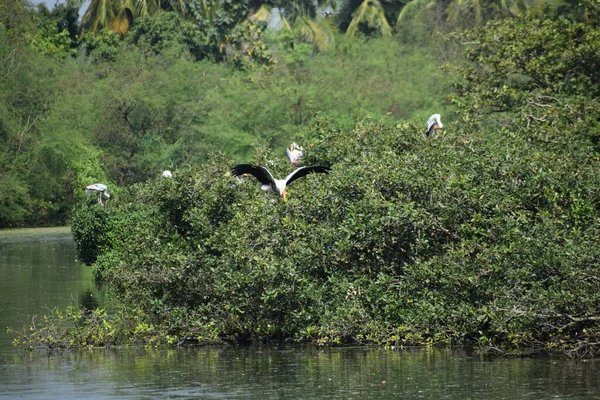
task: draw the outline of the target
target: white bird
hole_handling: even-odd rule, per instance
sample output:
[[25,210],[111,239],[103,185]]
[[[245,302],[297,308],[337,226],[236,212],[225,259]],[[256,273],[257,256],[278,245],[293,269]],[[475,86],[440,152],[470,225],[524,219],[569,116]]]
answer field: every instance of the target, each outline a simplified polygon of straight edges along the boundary
[[96,183],[86,187],[85,190],[87,194],[92,195],[97,194],[98,196],[98,203],[102,205],[102,196],[106,197],[108,200],[110,197],[110,195],[107,190],[107,186],[104,184],[100,183]]
[[161,177],[168,178],[172,178],[172,172],[170,170],[166,170],[164,171],[163,171],[161,175],[163,176]]
[[286,148],[286,154],[292,165],[296,165],[298,161],[303,155],[302,147],[298,146],[296,143],[292,143],[289,148]]
[[248,164],[239,164],[232,167],[232,176],[237,177],[247,174],[253,175],[262,185],[261,190],[271,190],[283,197],[283,202],[287,201],[287,194],[286,187],[295,180],[311,173],[327,173],[331,168],[324,166],[306,166],[300,167],[291,173],[284,179],[275,179],[268,169],[266,167]]
[[443,128],[443,125],[441,121],[441,117],[440,114],[434,114],[429,117],[429,118],[427,122],[427,129],[426,133],[428,137],[429,136],[435,131]]

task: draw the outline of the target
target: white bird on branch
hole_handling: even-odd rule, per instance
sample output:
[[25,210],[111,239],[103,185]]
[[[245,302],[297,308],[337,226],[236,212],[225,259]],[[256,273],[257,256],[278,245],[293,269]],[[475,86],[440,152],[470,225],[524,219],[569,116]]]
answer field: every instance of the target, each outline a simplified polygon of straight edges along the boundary
[[296,165],[298,161],[303,155],[302,147],[298,146],[296,143],[292,143],[289,148],[286,148],[286,153],[288,158],[292,165]]
[[102,196],[103,196],[108,199],[110,198],[110,195],[107,190],[107,186],[104,184],[100,183],[96,183],[94,184],[88,185],[85,189],[86,193],[90,195],[94,195],[97,194],[98,196],[98,203],[102,205]]
[[426,133],[429,137],[433,132],[443,128],[443,125],[441,121],[441,117],[440,114],[432,114],[434,115],[430,116],[427,122],[427,129]]

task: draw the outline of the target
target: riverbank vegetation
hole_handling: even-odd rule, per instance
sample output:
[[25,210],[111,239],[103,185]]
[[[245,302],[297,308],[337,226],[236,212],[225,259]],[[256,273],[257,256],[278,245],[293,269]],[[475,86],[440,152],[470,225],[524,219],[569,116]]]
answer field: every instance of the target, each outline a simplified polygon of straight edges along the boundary
[[[48,316],[42,325],[16,334],[20,346],[91,346],[135,343],[154,344],[290,341],[324,344],[374,344],[391,346],[437,344],[476,344],[503,352],[554,350],[577,357],[597,357],[600,340],[599,247],[600,223],[599,79],[600,41],[597,4],[588,2],[579,22],[547,14],[490,20],[484,28],[438,33],[443,39],[422,41],[431,51],[425,53],[395,37],[353,41],[340,37],[337,50],[310,55],[294,47],[280,46],[277,64],[262,57],[253,68],[187,56],[149,55],[130,46],[113,54],[103,50],[101,64],[82,54],[72,62],[80,77],[70,88],[74,96],[61,111],[78,117],[76,125],[94,133],[89,139],[99,154],[87,159],[80,178],[97,169],[122,185],[104,208],[91,199],[81,199],[72,212],[72,228],[81,261],[93,265],[95,278],[110,291],[111,312],[71,309]],[[279,177],[294,169],[284,158],[284,148],[292,139],[305,146],[304,164],[330,165],[330,173],[310,175],[290,185],[288,202],[262,192],[252,176],[237,181],[230,174],[231,166],[244,160],[267,166]],[[424,135],[426,116],[442,109],[446,129],[430,137]],[[176,166],[172,180],[158,176],[163,165]],[[65,317],[74,322],[74,329],[56,329]],[[104,77],[93,81],[79,61]],[[443,92],[449,92],[451,104],[445,104]],[[443,60],[444,75],[434,67]]]

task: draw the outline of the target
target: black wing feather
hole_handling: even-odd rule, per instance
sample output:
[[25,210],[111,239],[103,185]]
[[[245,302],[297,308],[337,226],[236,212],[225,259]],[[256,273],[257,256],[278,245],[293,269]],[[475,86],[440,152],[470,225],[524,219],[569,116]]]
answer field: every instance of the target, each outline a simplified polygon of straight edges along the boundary
[[231,171],[233,176],[241,176],[244,174],[248,174],[252,175],[262,183],[263,185],[272,184],[274,185],[274,179],[272,175],[268,169],[262,166],[253,165],[249,164],[240,164],[233,166]]
[[311,173],[329,173],[330,168],[326,166],[305,166],[298,168],[293,172],[289,174],[286,178],[286,185],[288,185],[295,180]]

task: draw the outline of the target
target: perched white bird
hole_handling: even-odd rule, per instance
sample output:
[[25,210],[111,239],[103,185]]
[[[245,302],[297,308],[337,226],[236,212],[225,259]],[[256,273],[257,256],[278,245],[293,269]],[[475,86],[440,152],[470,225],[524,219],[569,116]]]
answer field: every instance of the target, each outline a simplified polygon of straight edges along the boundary
[[430,116],[427,122],[427,129],[426,133],[428,137],[430,135],[435,131],[443,128],[443,125],[441,121],[441,117],[440,114],[432,114],[434,115]]
[[303,155],[302,147],[298,146],[296,143],[292,143],[289,148],[286,148],[286,154],[292,165],[296,165],[298,161]]
[[164,171],[163,171],[161,175],[163,176],[161,177],[168,178],[172,178],[172,172],[170,170],[166,170]]
[[248,164],[239,164],[232,167],[232,176],[237,177],[247,174],[253,175],[258,181],[264,185],[260,188],[263,190],[271,190],[283,197],[283,202],[287,201],[287,196],[286,187],[295,180],[311,173],[327,173],[331,168],[324,166],[306,166],[300,167],[291,173],[284,179],[275,179],[266,167]]
[[91,185],[90,185],[85,188],[86,193],[90,195],[94,195],[97,194],[98,196],[98,203],[102,205],[102,196],[106,197],[108,200],[110,197],[110,195],[107,190],[107,186],[104,184],[100,183],[96,183]]

